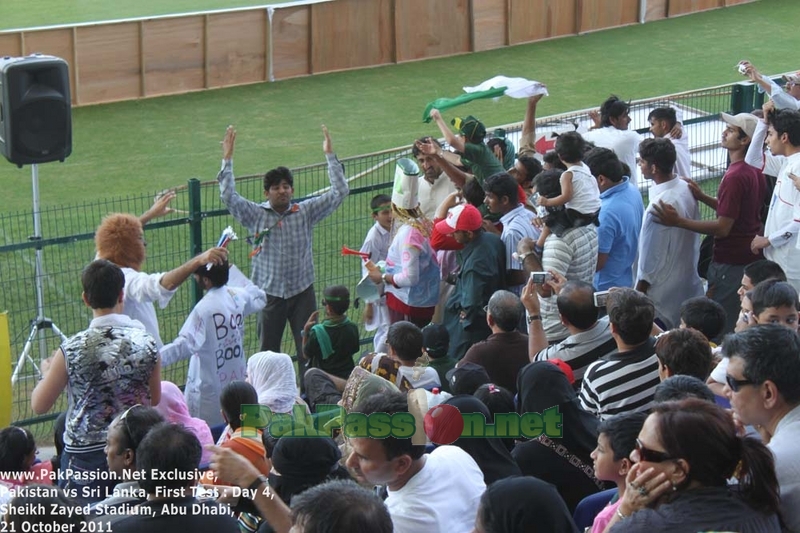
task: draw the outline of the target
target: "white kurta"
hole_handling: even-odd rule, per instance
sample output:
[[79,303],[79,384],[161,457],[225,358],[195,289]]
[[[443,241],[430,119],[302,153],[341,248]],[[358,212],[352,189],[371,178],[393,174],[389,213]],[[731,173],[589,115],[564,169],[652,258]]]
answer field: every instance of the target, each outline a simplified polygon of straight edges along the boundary
[[668,328],[676,328],[680,323],[680,307],[685,300],[703,295],[702,282],[697,272],[697,267],[699,256],[699,234],[691,231],[674,227],[668,227],[657,223],[652,206],[660,201],[673,205],[680,216],[685,218],[699,220],[700,215],[698,206],[686,182],[677,177],[668,182],[650,186],[650,203],[645,211],[639,243],[639,258],[637,280],[644,280],[650,284],[647,294],[654,303],[657,317],[664,321]]
[[243,340],[244,317],[260,310],[266,305],[266,294],[246,278],[235,266],[231,266],[229,283],[224,286],[210,289],[193,309],[175,340],[161,349],[162,365],[166,366],[191,357],[184,394],[190,414],[194,417],[203,419],[211,426],[224,423],[220,412],[219,397],[222,390],[230,381],[245,380],[247,355],[244,351]]
[[798,231],[800,231],[800,194],[794,184],[793,180],[789,178],[789,172],[800,176],[800,153],[785,158],[778,174],[766,222],[764,235],[769,238],[771,245],[763,250],[766,258],[779,264],[786,274],[787,279],[796,289],[800,290],[800,250],[798,250]]
[[123,266],[122,270],[125,276],[124,301],[123,313],[131,318],[140,322],[145,326],[146,331],[152,335],[156,341],[156,347],[161,348],[163,344],[159,331],[157,318],[153,302],[157,302],[163,310],[176,292],[163,287],[160,283],[163,273],[149,274],[137,271]]

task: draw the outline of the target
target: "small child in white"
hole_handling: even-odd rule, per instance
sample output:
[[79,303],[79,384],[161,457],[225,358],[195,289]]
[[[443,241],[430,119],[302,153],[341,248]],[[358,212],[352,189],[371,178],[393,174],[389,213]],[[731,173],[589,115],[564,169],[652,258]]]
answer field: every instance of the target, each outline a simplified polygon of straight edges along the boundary
[[184,394],[189,411],[192,416],[206,421],[211,427],[225,423],[219,409],[219,397],[223,388],[230,382],[244,380],[246,376],[246,356],[243,345],[244,331],[244,317],[263,309],[266,304],[266,293],[246,278],[235,265],[229,266],[226,260],[222,265],[202,266],[195,271],[194,276],[197,283],[206,291],[206,295],[200,300],[189,315],[175,340],[161,349],[162,365],[166,366],[191,357]]
[[[578,227],[596,223],[601,204],[600,193],[596,178],[592,175],[590,169],[583,161],[586,143],[578,132],[567,132],[556,138],[555,151],[561,161],[567,168],[562,174],[560,180],[561,194],[553,198],[538,197],[538,205],[544,207],[552,207],[563,206],[567,209],[570,227]],[[537,242],[537,251],[542,249],[546,239],[552,231],[545,226]]]
[[[369,254],[369,259],[376,264],[380,261],[385,261],[387,257],[392,238],[392,229],[393,219],[391,199],[388,195],[380,194],[372,198],[370,205],[374,222],[365,239],[360,251]],[[375,331],[373,343],[376,352],[386,352],[385,342],[390,322],[385,297],[381,286],[381,296],[378,301],[366,304],[364,312],[364,323],[366,331]],[[366,275],[367,269],[362,264],[362,276]]]

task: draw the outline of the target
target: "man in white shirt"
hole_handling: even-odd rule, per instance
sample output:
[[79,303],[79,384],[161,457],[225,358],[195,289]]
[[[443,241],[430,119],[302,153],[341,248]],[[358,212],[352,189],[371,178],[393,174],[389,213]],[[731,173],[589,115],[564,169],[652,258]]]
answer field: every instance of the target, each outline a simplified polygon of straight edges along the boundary
[[692,178],[691,167],[692,160],[690,152],[688,135],[685,130],[681,130],[680,137],[671,133],[678,123],[682,121],[682,117],[677,116],[681,112],[669,107],[660,107],[651,111],[647,118],[650,125],[650,132],[657,138],[665,138],[671,140],[676,149],[677,157],[674,171],[679,177]]
[[774,102],[777,109],[800,110],[800,71],[790,75],[782,76],[785,82],[785,90],[782,88],[770,78],[762,75],[749,61],[745,60],[739,63],[740,71],[758,86],[758,90],[767,94]]
[[[482,473],[476,462],[465,452],[456,446],[440,446],[430,454],[424,454],[425,446],[412,444],[412,439],[389,436],[385,438],[354,437],[349,439],[353,451],[346,464],[358,481],[387,487],[388,496],[385,501],[394,525],[394,533],[468,533],[473,530],[476,510],[485,487]],[[377,413],[384,413],[390,416],[408,412],[407,397],[401,393],[389,393],[370,396],[360,402],[354,410],[368,416]]]
[[[800,112],[787,110],[769,111],[766,117],[767,129],[767,142],[771,156],[766,159],[783,158],[772,197],[763,236],[757,236],[752,240],[751,248],[755,254],[762,249],[765,257],[779,264],[786,274],[787,280],[800,292],[800,253],[798,237],[800,230],[800,193],[796,186],[796,180],[791,176],[800,176]],[[758,142],[758,127],[754,136],[754,142]]]
[[637,150],[641,139],[640,135],[634,130],[629,130],[631,119],[629,112],[629,104],[612,95],[602,104],[599,114],[595,112],[590,113],[590,117],[595,121],[595,128],[588,132],[581,134],[585,140],[591,142],[597,147],[607,148],[615,152],[621,161],[627,165],[631,172],[631,181],[634,185],[639,186],[635,175]]
[[775,457],[775,469],[780,489],[781,513],[788,531],[800,531],[800,339],[794,331],[779,324],[757,325],[725,338],[723,352],[729,360],[724,391],[740,424],[754,426],[761,432],[771,436],[767,445]]
[[[412,147],[412,152],[424,174],[419,179],[418,195],[420,208],[427,219],[433,220],[436,211],[448,195],[456,191],[456,187],[439,165],[435,156],[426,154],[415,143]],[[419,139],[418,143],[431,143],[441,150],[441,146],[437,140],[430,137]]]
[[645,139],[640,146],[640,169],[644,177],[653,181],[654,185],[650,189],[650,203],[645,212],[639,244],[639,258],[636,290],[647,294],[655,305],[656,315],[669,330],[680,325],[680,308],[684,301],[703,294],[702,282],[697,272],[697,265],[699,257],[699,235],[687,230],[664,226],[658,223],[654,205],[671,204],[683,218],[698,220],[700,215],[698,205],[687,183],[676,177],[673,171],[676,159],[676,152],[673,143],[666,139]]
[[210,269],[202,265],[194,274],[195,280],[207,293],[193,309],[174,341],[161,348],[162,365],[167,366],[182,360],[191,358],[184,393],[190,414],[207,422],[211,427],[225,423],[220,411],[219,398],[223,388],[230,382],[245,380],[247,355],[244,349],[244,317],[261,310],[266,304],[266,293],[247,279],[235,265],[229,267],[226,260],[222,265],[213,265]]

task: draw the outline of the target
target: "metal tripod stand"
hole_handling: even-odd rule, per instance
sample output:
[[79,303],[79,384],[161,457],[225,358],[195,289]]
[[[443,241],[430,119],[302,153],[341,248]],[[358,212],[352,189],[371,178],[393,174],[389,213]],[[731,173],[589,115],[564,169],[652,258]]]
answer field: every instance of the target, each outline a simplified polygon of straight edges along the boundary
[[[35,287],[37,306],[37,317],[31,321],[31,329],[26,341],[22,352],[19,357],[12,375],[12,386],[16,384],[26,362],[30,362],[36,372],[37,378],[42,376],[39,367],[31,356],[34,342],[38,335],[40,359],[44,359],[47,355],[47,348],[44,330],[49,329],[65,341],[66,337],[51,319],[47,318],[44,313],[42,250],[41,246],[37,246],[35,252]],[[32,179],[34,235],[29,238],[33,241],[38,241],[42,240],[39,198],[38,164],[31,164]]]

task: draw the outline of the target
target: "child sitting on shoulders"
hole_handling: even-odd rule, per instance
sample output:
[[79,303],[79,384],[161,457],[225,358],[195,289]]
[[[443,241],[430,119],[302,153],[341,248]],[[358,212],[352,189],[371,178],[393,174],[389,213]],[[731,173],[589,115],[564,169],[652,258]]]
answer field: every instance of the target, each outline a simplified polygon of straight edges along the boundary
[[[582,161],[585,151],[586,143],[578,132],[567,132],[556,138],[555,151],[561,161],[567,168],[560,177],[561,194],[553,198],[538,197],[538,205],[544,207],[556,207],[563,206],[567,211],[571,227],[577,227],[596,224],[600,208],[600,193],[596,178],[592,175],[588,166]],[[542,250],[546,239],[552,232],[545,226],[536,244],[536,251]]]

